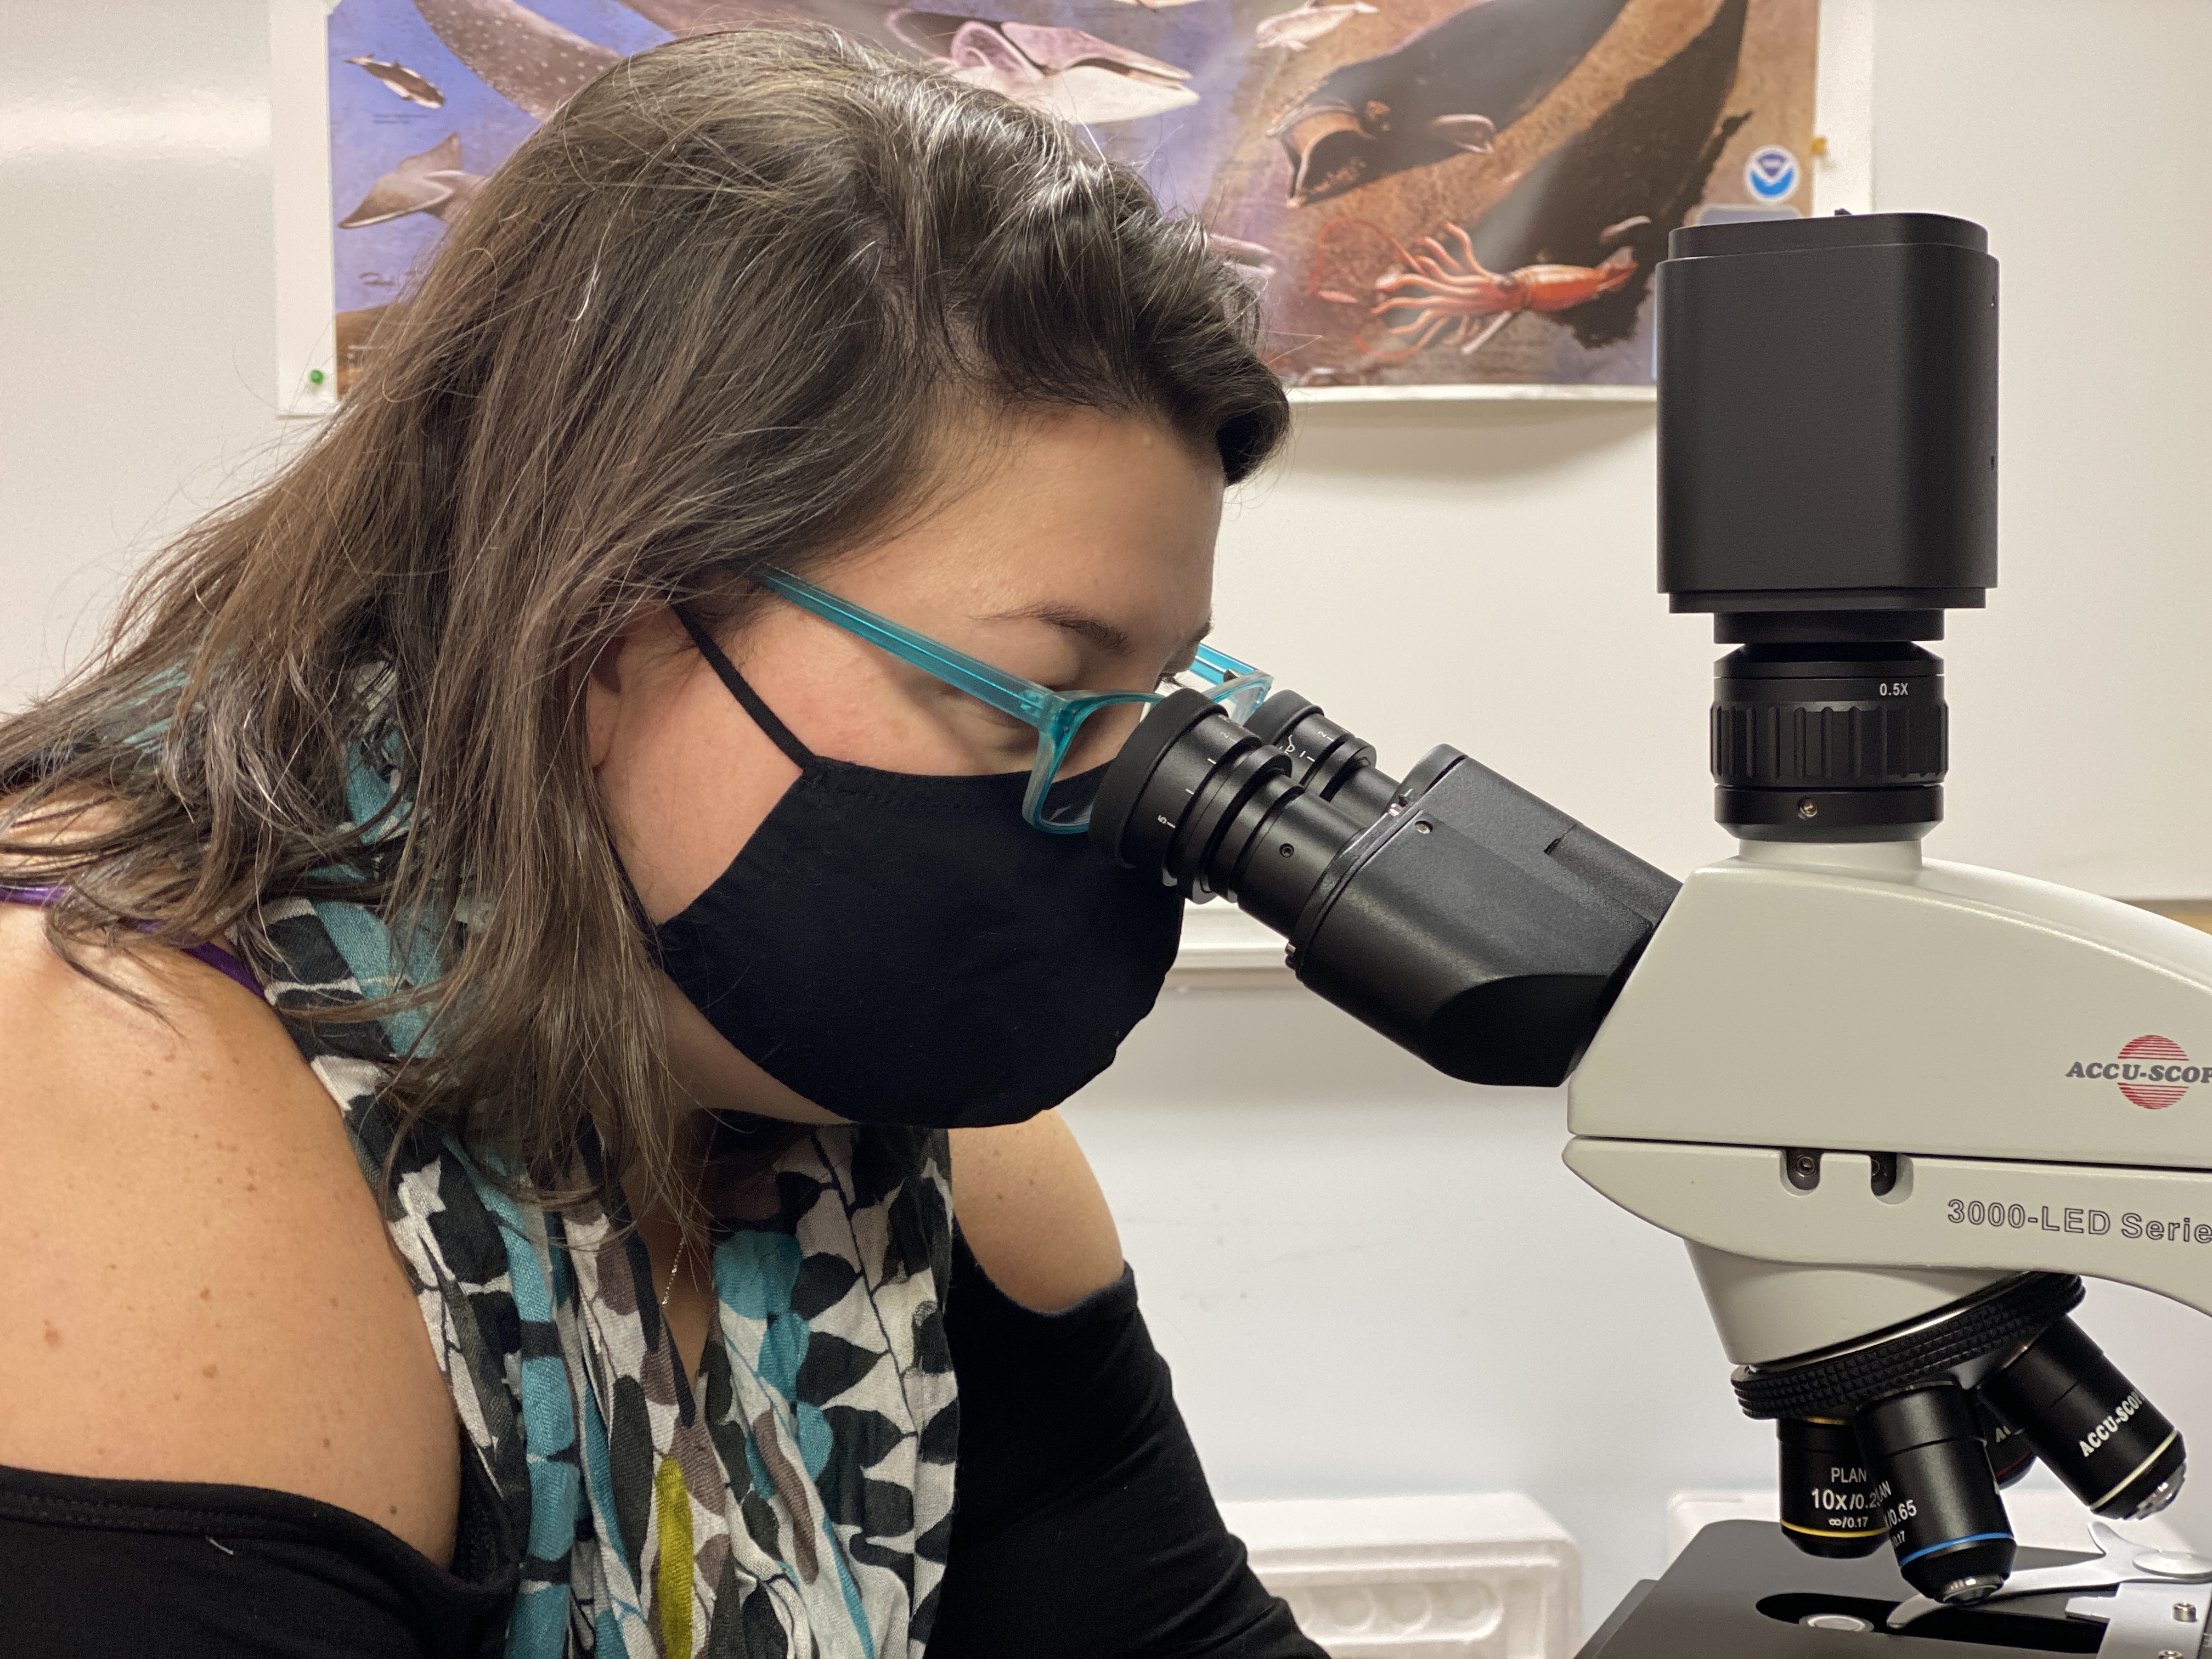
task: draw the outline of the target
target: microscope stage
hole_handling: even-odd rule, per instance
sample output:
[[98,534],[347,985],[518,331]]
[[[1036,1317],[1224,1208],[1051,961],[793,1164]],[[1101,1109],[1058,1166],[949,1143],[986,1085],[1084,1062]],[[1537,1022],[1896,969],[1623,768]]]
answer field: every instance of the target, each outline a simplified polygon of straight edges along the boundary
[[[1881,1631],[1880,1618],[1913,1593],[1899,1575],[1889,1549],[1855,1559],[1823,1559],[1798,1552],[1773,1522],[1730,1520],[1704,1528],[1660,1579],[1639,1583],[1580,1650],[1577,1659],[1895,1659],[2061,1652],[2094,1654],[2106,1628],[2095,1622],[1993,1611],[1941,1612],[1918,1622],[1911,1634]],[[1820,1613],[1863,1617],[1875,1623],[1873,1631],[1808,1627],[1795,1621]],[[2093,1557],[2022,1547],[2015,1567],[2056,1565]],[[1972,1620],[1974,1635],[1943,1634],[1941,1626]],[[2007,1641],[2008,1626],[2017,1627],[2022,1640]]]

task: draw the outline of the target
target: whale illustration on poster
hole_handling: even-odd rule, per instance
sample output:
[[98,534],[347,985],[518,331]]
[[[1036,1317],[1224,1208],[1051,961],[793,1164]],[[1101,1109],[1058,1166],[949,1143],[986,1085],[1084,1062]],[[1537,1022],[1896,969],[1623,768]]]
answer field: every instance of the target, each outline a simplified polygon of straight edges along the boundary
[[1672,229],[1703,220],[1809,213],[1819,0],[940,0],[959,11],[848,0],[339,0],[327,20],[339,389],[366,360],[376,325],[498,165],[568,97],[626,55],[758,17],[813,19],[1085,127],[1102,152],[1141,173],[1170,210],[1193,216],[1266,301],[1272,356],[1288,385],[1322,397],[1510,386],[1630,395],[1651,385],[1651,274]]

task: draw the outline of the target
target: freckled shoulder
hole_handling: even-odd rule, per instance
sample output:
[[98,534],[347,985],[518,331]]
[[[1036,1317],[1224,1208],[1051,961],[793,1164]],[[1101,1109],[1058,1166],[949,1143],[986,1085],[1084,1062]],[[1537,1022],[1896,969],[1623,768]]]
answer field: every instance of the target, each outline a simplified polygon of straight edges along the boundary
[[1041,1312],[1064,1309],[1120,1277],[1123,1264],[1117,1230],[1092,1170],[1068,1127],[1055,1110],[1018,1125],[951,1131],[952,1188],[956,1217],[970,1249],[994,1285],[1017,1303]]
[[69,968],[45,941],[43,912],[0,904],[0,1170],[8,1172],[0,1215],[0,1463],[77,1475],[242,1484],[297,1492],[363,1514],[441,1563],[451,1557],[459,1450],[453,1407],[413,1297],[332,1103],[268,1006],[210,967],[166,950],[101,956],[100,968],[149,1000],[143,1010]]

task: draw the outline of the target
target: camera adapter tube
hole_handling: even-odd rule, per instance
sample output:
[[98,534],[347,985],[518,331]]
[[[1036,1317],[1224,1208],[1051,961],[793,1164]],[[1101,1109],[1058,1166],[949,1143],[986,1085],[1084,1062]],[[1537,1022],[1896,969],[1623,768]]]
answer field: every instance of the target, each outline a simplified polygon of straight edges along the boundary
[[1285,959],[1309,988],[1453,1078],[1483,1084],[1554,1086],[1573,1070],[1679,884],[1451,747],[1435,748],[1401,781],[1374,769],[1374,750],[1295,691],[1279,691],[1243,726],[1199,692],[1178,692],[1158,704],[1133,733],[1100,783],[1089,833],[1097,847],[1200,900],[1223,896],[1290,941]]

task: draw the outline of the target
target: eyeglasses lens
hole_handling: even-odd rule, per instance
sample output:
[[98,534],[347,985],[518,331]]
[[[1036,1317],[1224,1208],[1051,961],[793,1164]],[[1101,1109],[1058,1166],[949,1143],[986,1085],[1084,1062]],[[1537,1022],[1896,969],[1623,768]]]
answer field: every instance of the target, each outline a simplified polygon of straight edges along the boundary
[[1109,704],[1092,710],[1074,732],[1057,775],[1063,779],[1106,765],[1117,756],[1153,704],[1148,702]]
[[1042,805],[1040,816],[1049,824],[1073,829],[1087,823],[1100,783],[1109,766],[1152,706],[1148,701],[1103,705],[1091,711],[1073,734]]
[[1248,724],[1270,691],[1272,684],[1264,677],[1245,676],[1213,689],[1214,700],[1223,704],[1231,720],[1240,725]]
[[[1073,735],[1039,814],[1048,824],[1072,828],[1086,825],[1104,772],[1143,720],[1157,705],[1158,696],[1143,701],[1109,704],[1092,709]],[[1251,675],[1214,687],[1198,687],[1222,705],[1231,719],[1242,724],[1250,718],[1269,691],[1269,683],[1262,677]]]

